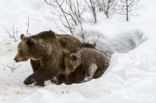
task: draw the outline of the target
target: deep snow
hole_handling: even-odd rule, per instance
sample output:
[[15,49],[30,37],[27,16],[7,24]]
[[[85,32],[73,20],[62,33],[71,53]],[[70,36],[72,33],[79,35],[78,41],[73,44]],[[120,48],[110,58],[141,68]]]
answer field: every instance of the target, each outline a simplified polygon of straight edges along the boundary
[[[121,21],[118,21],[118,19],[114,18],[110,20],[104,20],[100,16],[96,25],[88,24],[84,24],[85,29],[88,36],[87,41],[91,42],[96,40],[97,36],[92,34],[98,34],[100,38],[97,43],[97,48],[103,51],[110,51],[110,50],[114,52],[111,58],[110,66],[105,73],[101,78],[84,83],[80,84],[66,85],[57,85],[47,82],[45,87],[26,86],[23,84],[23,80],[32,73],[31,67],[29,61],[20,63],[14,63],[13,59],[16,53],[16,48],[18,43],[11,42],[5,40],[9,40],[5,30],[11,30],[12,25],[14,24],[18,27],[19,31],[25,33],[27,17],[30,16],[31,24],[31,33],[36,33],[39,31],[51,29],[52,25],[55,32],[58,28],[53,24],[53,20],[49,17],[49,9],[42,1],[36,0],[27,0],[19,1],[21,0],[6,0],[4,1],[0,0],[0,6],[1,10],[0,20],[2,21],[0,25],[0,35],[1,39],[0,46],[0,103],[42,103],[74,103],[72,102],[79,103],[96,103],[104,103],[102,102],[113,103],[115,102],[120,103],[156,103],[156,85],[155,81],[156,77],[156,46],[155,44],[156,40],[155,31],[156,23],[155,19],[156,17],[156,13],[154,9],[156,1],[154,0],[149,1],[145,0],[141,0],[139,4],[139,16],[132,17],[132,19],[129,23]],[[13,71],[9,67],[15,65],[17,69]]]

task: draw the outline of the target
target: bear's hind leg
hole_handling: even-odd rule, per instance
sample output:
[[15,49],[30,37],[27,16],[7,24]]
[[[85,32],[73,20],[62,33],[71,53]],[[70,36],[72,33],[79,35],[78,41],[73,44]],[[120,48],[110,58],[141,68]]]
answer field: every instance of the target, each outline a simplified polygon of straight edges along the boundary
[[97,65],[95,64],[91,64],[88,69],[88,73],[86,73],[85,77],[84,82],[88,81],[93,78],[94,75],[97,70]]
[[63,83],[65,79],[66,78],[62,75],[58,75],[57,77],[52,77],[54,78],[50,80],[51,82],[56,84],[59,85]]

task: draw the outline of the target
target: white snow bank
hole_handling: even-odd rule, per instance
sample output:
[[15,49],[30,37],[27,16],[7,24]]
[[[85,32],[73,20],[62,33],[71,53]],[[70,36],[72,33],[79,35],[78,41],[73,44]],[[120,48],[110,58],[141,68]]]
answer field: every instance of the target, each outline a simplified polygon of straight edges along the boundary
[[65,94],[61,96],[58,96],[58,97],[53,94],[50,92],[46,90],[42,89],[39,90],[31,95],[25,98],[18,101],[17,103],[72,103],[74,100],[74,103],[80,103],[80,102],[85,100],[83,96],[77,93]]
[[[57,96],[53,94],[54,93],[48,91],[44,89],[40,89],[29,96],[26,97],[19,100],[17,103],[74,103],[101,103],[105,102],[110,103],[114,103],[115,101],[119,103],[151,103],[155,103],[156,99],[156,90],[152,90],[154,89],[156,85],[154,84],[152,79],[147,78],[147,79],[144,80],[147,82],[142,82],[137,85],[131,87],[127,89],[128,88],[123,88],[122,90],[118,90],[115,92],[113,94],[100,97],[94,98],[91,99],[91,98],[88,99],[83,97],[81,94],[77,93],[69,93],[71,94],[65,93],[60,94],[62,95]],[[154,77],[155,79],[156,77],[156,76]]]

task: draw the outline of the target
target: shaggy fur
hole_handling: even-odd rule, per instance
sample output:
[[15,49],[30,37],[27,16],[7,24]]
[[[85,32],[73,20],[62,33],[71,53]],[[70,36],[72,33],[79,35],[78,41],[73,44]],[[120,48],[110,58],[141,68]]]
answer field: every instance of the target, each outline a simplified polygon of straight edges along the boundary
[[109,65],[109,61],[108,56],[95,49],[91,48],[80,48],[75,52],[69,53],[71,52],[65,52],[64,55],[65,55],[64,58],[65,68],[64,72],[63,72],[66,78],[65,83],[67,84],[78,83],[90,80],[90,79],[95,78],[95,79],[101,77],[102,75],[108,67]]
[[30,59],[30,60],[32,67],[34,73],[25,79],[24,84],[28,85],[34,83],[35,81],[36,85],[44,85],[44,81],[47,80],[52,79],[55,75],[56,77],[58,73],[60,69],[60,68],[64,68],[62,64],[63,55],[62,53],[62,49],[73,50],[76,48],[81,47],[82,43],[76,38],[74,36],[68,35],[59,35],[52,31],[45,31],[38,34],[32,36],[26,37],[23,35],[21,35],[21,41],[18,46],[18,52],[14,60],[17,62],[24,61]]

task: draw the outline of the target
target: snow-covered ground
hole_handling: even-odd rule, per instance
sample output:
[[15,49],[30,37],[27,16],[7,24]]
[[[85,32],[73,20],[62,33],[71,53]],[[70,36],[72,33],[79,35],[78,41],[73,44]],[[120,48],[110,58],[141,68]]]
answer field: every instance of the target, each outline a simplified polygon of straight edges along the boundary
[[[36,33],[45,30],[49,30],[54,25],[53,29],[57,32],[57,28],[53,22],[53,20],[49,17],[50,13],[49,9],[42,1],[36,0],[0,0],[0,11],[1,13],[0,18],[1,22],[0,27],[0,80],[0,103],[74,103],[105,103],[103,102],[110,103],[156,103],[156,82],[155,84],[156,76],[156,33],[156,19],[155,21],[156,15],[155,8],[156,0],[140,0],[139,7],[139,16],[132,17],[132,21],[128,22],[119,21],[118,19],[105,20],[100,16],[96,25],[85,24],[84,29],[89,31],[87,41],[95,41],[98,36],[97,35],[93,36],[92,34],[98,34],[100,38],[97,43],[97,48],[101,50],[111,50],[114,52],[111,58],[110,66],[101,78],[84,83],[80,84],[66,85],[57,85],[47,82],[45,87],[26,86],[23,84],[23,80],[32,73],[31,67],[29,61],[20,63],[14,63],[13,59],[16,54],[16,48],[18,43],[16,43],[9,41],[8,36],[5,30],[11,31],[13,23],[17,28],[18,26],[19,32],[25,33],[26,23],[28,15],[31,21],[30,28],[31,33]],[[13,67],[17,67],[17,69],[12,71]]]

